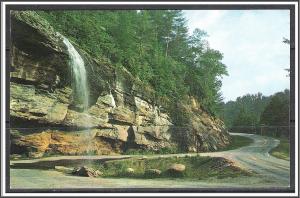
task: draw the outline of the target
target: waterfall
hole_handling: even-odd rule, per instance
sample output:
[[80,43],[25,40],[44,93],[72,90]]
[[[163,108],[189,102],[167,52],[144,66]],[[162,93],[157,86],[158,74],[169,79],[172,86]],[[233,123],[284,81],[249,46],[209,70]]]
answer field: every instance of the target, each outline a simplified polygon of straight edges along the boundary
[[110,91],[111,105],[114,109],[116,106],[115,100],[111,92],[111,89]]
[[[66,45],[70,59],[69,64],[71,68],[72,80],[72,84],[74,93],[74,97],[76,105],[77,106],[78,104],[83,111],[87,111],[88,110],[89,98],[89,93],[87,79],[87,75],[85,67],[84,61],[73,45],[70,42],[67,38],[62,35],[58,33],[63,39],[63,43]],[[93,150],[92,140],[93,138],[91,131],[88,126],[89,126],[89,120],[90,118],[87,112],[84,117],[82,117],[84,124],[85,122],[88,129],[87,128],[86,144],[87,148],[86,153],[87,151],[87,155],[90,155]]]
[[85,111],[87,110],[89,101],[89,94],[87,82],[87,76],[84,61],[73,45],[72,45],[68,39],[61,35],[63,39],[63,42],[66,46],[70,57],[70,61],[69,63],[72,70],[73,86],[75,94],[76,99],[75,101],[82,105],[82,109]]

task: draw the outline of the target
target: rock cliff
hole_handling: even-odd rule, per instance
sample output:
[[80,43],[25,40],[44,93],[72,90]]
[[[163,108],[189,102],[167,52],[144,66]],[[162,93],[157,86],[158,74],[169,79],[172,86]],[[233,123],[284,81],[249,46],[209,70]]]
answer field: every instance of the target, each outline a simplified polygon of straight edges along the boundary
[[83,111],[80,105],[75,101],[72,85],[72,81],[69,63],[69,55],[60,35],[51,26],[48,22],[40,17],[37,13],[29,11],[11,12],[11,59],[10,102],[11,154],[25,154],[31,157],[40,157],[46,153],[75,155],[84,154],[102,154],[121,153],[129,149],[147,149],[156,150],[169,147],[178,147],[184,142],[187,149],[191,151],[202,150],[216,150],[226,146],[229,142],[229,136],[220,120],[214,118],[200,108],[200,104],[190,97],[190,105],[183,106],[188,115],[188,122],[186,127],[178,127],[167,110],[156,102],[153,90],[135,78],[125,69],[121,67],[115,67],[106,62],[93,58],[74,43],[72,43],[85,62],[89,92],[89,102],[87,111]]

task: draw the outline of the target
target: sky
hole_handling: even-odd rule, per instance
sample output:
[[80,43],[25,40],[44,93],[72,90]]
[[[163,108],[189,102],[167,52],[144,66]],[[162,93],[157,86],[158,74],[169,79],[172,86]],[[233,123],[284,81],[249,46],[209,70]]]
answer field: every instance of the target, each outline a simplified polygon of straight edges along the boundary
[[230,100],[234,100],[238,97],[248,93],[253,94],[260,92],[264,95],[268,96],[285,89],[289,87],[289,79],[287,76],[288,72],[284,69],[289,67],[289,60],[290,54],[288,45],[282,42],[284,37],[289,39],[290,29],[289,10],[189,10],[183,12],[187,20],[190,35],[196,27],[205,31],[209,34],[208,40],[211,48],[218,50],[222,53],[224,57],[222,62],[226,65],[229,76],[223,77],[221,91],[225,102]]

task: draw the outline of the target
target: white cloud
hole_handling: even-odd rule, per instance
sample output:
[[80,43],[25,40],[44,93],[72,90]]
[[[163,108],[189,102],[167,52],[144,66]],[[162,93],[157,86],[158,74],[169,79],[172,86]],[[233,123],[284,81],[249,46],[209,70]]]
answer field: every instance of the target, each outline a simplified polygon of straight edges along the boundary
[[[191,21],[190,20],[191,26],[198,27],[201,29],[205,29],[210,27],[212,26],[222,18],[226,13],[226,11],[222,10],[213,10],[209,11],[193,12],[187,12],[187,16],[192,18],[195,20]],[[192,32],[192,29],[190,29],[190,32]]]
[[207,31],[209,35],[208,39],[211,47],[222,52],[224,56],[223,62],[227,65],[229,76],[223,78],[223,82],[222,91],[225,101],[232,100],[239,96],[249,93],[254,93],[261,92],[266,95],[270,95],[289,87],[289,78],[286,77],[287,72],[283,70],[289,67],[289,47],[282,43],[282,38],[285,37],[289,38],[289,10],[236,10],[207,10],[205,11],[185,11],[186,16],[191,33],[194,28],[199,28]]

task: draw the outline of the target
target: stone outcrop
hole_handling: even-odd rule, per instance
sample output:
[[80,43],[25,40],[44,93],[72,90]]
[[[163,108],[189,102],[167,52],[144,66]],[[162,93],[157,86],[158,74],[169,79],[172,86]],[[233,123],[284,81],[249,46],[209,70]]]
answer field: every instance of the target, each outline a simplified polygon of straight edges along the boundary
[[180,173],[184,172],[186,167],[184,166],[186,165],[180,164],[172,164],[168,170],[169,171],[173,172]]
[[213,118],[208,114],[201,110],[201,106],[194,101],[186,108],[189,113],[189,128],[178,128],[165,109],[154,102],[154,91],[132,76],[126,69],[115,67],[94,58],[82,50],[74,42],[73,44],[84,60],[86,67],[90,98],[87,111],[82,111],[75,103],[73,98],[72,83],[70,79],[69,57],[60,35],[49,25],[47,21],[39,17],[37,13],[29,11],[11,12],[12,38],[11,59],[10,106],[11,148],[12,154],[26,154],[32,157],[39,157],[47,153],[78,155],[87,153],[102,154],[121,153],[127,149],[143,148],[156,150],[166,147],[178,146],[178,140],[183,140],[180,135],[188,135],[189,140],[187,146],[190,151],[203,150],[216,150],[227,145],[229,141],[227,133],[222,122]]
[[75,168],[72,173],[73,175],[87,177],[98,177],[104,174],[98,170],[95,170],[95,169],[84,166],[83,167]]

